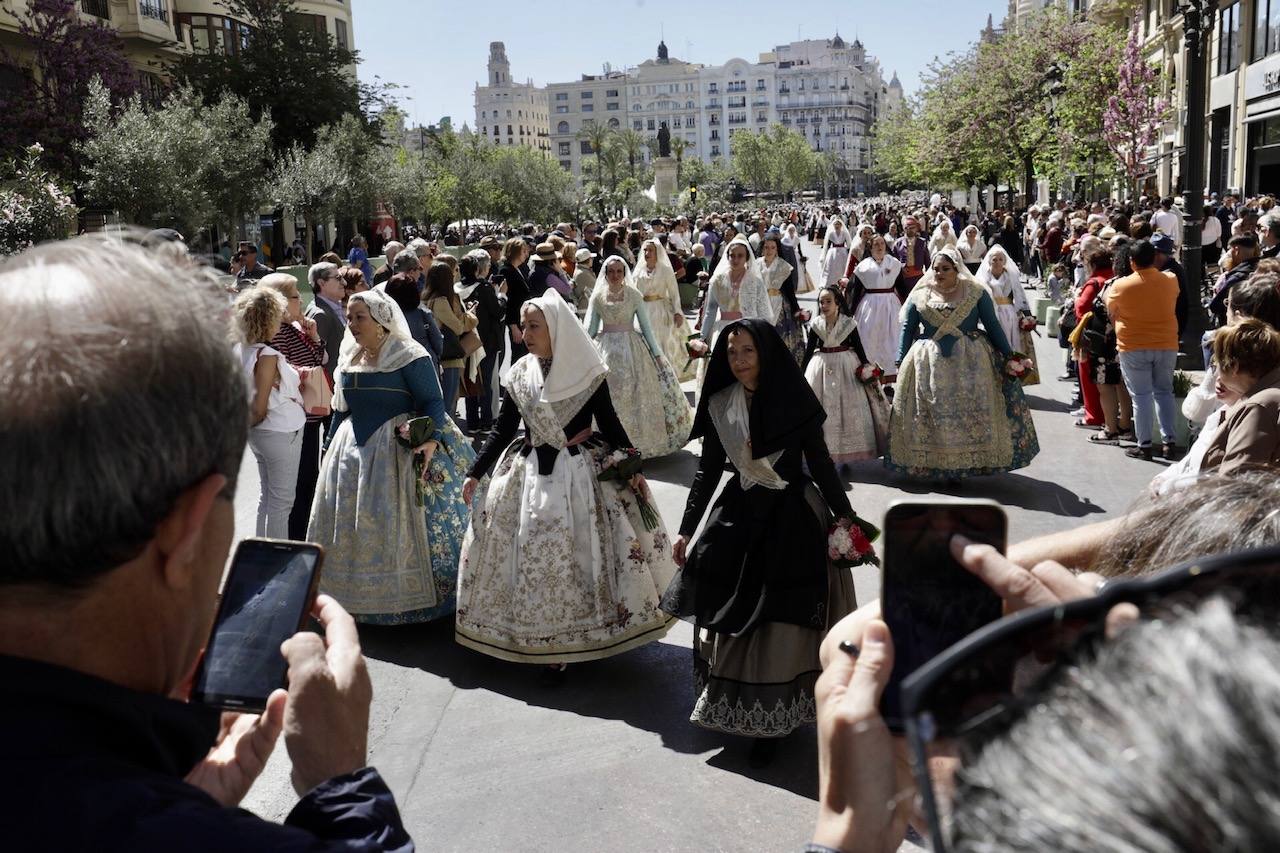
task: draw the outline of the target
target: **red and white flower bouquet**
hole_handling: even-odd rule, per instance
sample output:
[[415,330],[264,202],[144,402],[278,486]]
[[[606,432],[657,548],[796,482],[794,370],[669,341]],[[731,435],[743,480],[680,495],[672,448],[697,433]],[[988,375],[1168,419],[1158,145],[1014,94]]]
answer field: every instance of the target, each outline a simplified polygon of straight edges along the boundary
[[1036,317],[1029,315],[1024,315],[1019,320],[1019,329],[1024,332],[1036,331],[1038,324]]
[[857,378],[865,384],[870,384],[879,383],[884,375],[883,369],[877,364],[872,362],[866,362],[859,366],[856,373]]
[[1034,362],[1024,354],[1019,352],[1014,352],[1006,359],[1005,366],[1005,372],[1010,376],[1020,379],[1025,378],[1034,367]]
[[828,531],[827,550],[828,559],[839,568],[847,568],[864,564],[879,565],[879,559],[875,553],[872,543],[879,536],[880,530],[873,525],[855,515],[851,518],[838,518]]

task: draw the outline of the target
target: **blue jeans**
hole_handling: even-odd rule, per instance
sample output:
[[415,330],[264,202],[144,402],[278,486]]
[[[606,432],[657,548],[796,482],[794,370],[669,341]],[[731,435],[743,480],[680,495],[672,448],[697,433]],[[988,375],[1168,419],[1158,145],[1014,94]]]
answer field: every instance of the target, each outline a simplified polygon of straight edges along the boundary
[[1176,411],[1173,393],[1173,377],[1177,354],[1175,350],[1138,350],[1119,352],[1119,358],[1123,379],[1133,401],[1135,432],[1140,446],[1150,445],[1153,425],[1153,401],[1163,442],[1174,443],[1176,435]]
[[458,367],[443,368],[441,382],[443,400],[446,411],[452,420],[457,424],[457,404],[462,368]]

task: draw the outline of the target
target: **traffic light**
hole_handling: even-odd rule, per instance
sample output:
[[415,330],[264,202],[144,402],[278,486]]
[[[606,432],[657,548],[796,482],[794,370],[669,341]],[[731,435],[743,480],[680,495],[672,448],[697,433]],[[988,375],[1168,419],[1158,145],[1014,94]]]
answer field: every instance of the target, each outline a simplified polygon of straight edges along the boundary
[[697,196],[697,188],[695,185],[691,184],[689,188],[690,198],[691,204],[696,204]]

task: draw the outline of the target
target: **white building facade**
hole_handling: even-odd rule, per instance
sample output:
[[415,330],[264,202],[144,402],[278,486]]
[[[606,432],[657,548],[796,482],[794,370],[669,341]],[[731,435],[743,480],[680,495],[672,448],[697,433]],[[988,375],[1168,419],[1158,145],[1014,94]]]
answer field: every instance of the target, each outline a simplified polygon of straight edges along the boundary
[[547,153],[551,148],[547,91],[529,81],[518,83],[512,80],[504,43],[497,41],[490,44],[487,85],[475,87],[475,126],[478,133],[497,145],[523,145]]
[[775,65],[770,62],[751,63],[735,57],[722,65],[703,68],[699,75],[703,98],[703,119],[701,133],[701,152],[704,160],[727,162],[731,154],[731,139],[734,134],[745,132],[765,132],[770,125],[777,121],[775,86]]

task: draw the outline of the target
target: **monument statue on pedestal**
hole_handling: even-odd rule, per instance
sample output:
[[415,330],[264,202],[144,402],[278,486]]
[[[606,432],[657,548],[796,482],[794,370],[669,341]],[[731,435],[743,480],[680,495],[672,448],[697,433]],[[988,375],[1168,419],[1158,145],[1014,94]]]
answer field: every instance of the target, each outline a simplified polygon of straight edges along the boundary
[[661,122],[657,135],[659,146],[659,157],[667,157],[671,156],[670,135],[666,122]]

